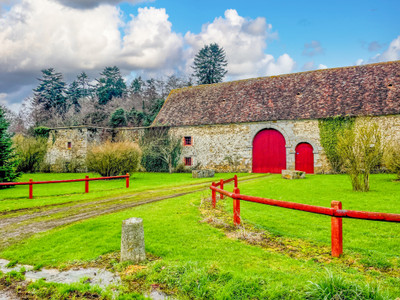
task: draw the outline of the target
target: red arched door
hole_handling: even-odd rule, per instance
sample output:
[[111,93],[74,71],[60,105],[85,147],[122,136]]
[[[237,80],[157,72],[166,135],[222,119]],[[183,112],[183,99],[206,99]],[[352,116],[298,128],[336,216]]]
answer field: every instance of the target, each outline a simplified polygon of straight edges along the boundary
[[282,169],[286,169],[286,144],[285,139],[282,134],[278,131],[273,129],[267,129],[259,132],[255,137],[253,141],[253,173],[281,173]]
[[297,145],[295,152],[295,169],[301,171],[303,171],[309,174],[313,174],[314,172],[314,161],[313,148],[310,144],[306,143],[301,143]]

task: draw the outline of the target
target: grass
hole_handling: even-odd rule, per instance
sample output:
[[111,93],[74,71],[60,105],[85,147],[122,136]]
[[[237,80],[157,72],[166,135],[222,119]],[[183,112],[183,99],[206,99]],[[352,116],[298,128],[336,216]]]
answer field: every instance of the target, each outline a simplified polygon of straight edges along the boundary
[[[6,189],[0,189],[0,212],[13,210],[54,204],[97,199],[108,198],[151,190],[178,187],[187,184],[192,184],[207,183],[213,180],[217,181],[225,176],[234,176],[230,173],[226,174],[217,174],[212,180],[208,179],[193,179],[189,173],[169,174],[167,177],[165,173],[138,173],[131,174],[130,181],[130,188],[126,190],[125,183],[125,179],[117,180],[91,181],[89,184],[89,194],[84,194],[84,182],[70,183],[47,184],[33,185],[33,193],[34,199],[28,199],[28,186],[24,185]],[[30,178],[36,181],[45,181],[75,179],[83,178],[87,175],[92,178],[102,176],[94,173],[38,173],[34,174],[25,174],[17,181],[22,182],[27,182]],[[248,177],[251,174],[241,174]]]
[[[320,299],[316,295],[328,285],[326,275],[327,269],[341,283],[338,294],[346,295],[353,290],[377,295],[374,299],[393,299],[400,296],[400,260],[399,256],[400,224],[351,220],[344,220],[344,258],[329,260],[323,263],[308,259],[294,259],[284,252],[272,252],[262,247],[250,245],[240,240],[228,238],[223,231],[201,222],[199,207],[201,198],[210,196],[210,192],[206,191],[170,199],[83,221],[35,235],[0,252],[0,257],[33,265],[50,266],[64,266],[73,262],[92,261],[105,254],[120,250],[121,221],[131,217],[141,217],[144,221],[146,252],[160,258],[146,263],[147,268],[126,277],[128,285],[139,282],[146,286],[156,282],[165,290],[198,299],[208,298],[225,299],[255,298],[284,299]],[[288,181],[274,175],[247,182],[239,182],[240,193],[330,207],[330,200],[342,200],[344,208],[399,213],[400,182],[393,182],[393,175],[372,175],[371,180],[371,193],[352,192],[347,176],[339,175],[320,175],[308,176],[306,180]],[[311,241],[319,245],[330,246],[330,217],[243,202],[240,207],[244,221],[274,234],[300,241],[297,246],[302,247],[301,240]],[[137,180],[136,189],[144,189],[158,185],[166,187],[182,184],[198,182],[181,174],[168,175],[142,174],[143,178]],[[354,258],[362,262],[355,266],[344,263]],[[226,210],[231,212],[231,200],[223,200]],[[374,288],[381,285],[382,292]],[[225,179],[231,175],[221,174]],[[362,299],[355,296],[349,299]],[[388,296],[380,297],[387,292]]]

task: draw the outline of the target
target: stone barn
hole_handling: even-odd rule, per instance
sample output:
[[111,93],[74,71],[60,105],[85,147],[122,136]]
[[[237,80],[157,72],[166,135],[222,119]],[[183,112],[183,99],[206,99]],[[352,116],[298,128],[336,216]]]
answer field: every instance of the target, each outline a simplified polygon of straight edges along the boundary
[[[386,139],[400,139],[400,61],[313,71],[242,80],[209,85],[195,86],[172,91],[151,127],[169,127],[171,133],[182,138],[183,148],[182,160],[185,165],[220,171],[240,171],[260,173],[280,173],[282,169],[296,169],[311,173],[327,173],[331,170],[320,141],[319,120],[339,116],[372,116],[384,133]],[[142,129],[136,128],[119,129],[124,137],[139,136]],[[74,129],[64,129],[63,138],[68,133],[72,138]]]

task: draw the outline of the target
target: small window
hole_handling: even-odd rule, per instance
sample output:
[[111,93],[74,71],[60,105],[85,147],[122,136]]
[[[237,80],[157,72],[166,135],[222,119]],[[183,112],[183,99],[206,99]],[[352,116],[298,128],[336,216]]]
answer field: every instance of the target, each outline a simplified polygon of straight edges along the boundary
[[192,137],[190,136],[185,136],[184,139],[184,145],[187,146],[193,145],[192,144]]
[[68,142],[67,145],[67,149],[70,150],[72,149],[72,142]]
[[190,157],[185,157],[184,160],[185,166],[191,166],[192,164],[192,158]]

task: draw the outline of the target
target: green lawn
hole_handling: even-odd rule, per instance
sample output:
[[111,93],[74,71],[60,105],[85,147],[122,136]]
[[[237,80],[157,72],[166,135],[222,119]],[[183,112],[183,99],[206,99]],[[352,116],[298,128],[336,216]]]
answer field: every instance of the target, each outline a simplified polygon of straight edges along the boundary
[[[89,194],[84,194],[85,182],[46,184],[33,185],[33,199],[29,199],[29,187],[26,185],[21,185],[6,189],[0,189],[0,212],[24,208],[63,203],[113,197],[152,190],[160,190],[165,187],[169,189],[180,186],[192,184],[207,183],[211,181],[210,179],[193,179],[189,173],[172,174],[158,173],[138,173],[131,174],[130,181],[130,188],[126,190],[125,183],[125,179],[94,181],[89,182]],[[18,180],[18,182],[28,182],[30,178],[34,181],[47,181],[56,180],[79,179],[84,178],[87,174],[90,178],[101,177],[99,174],[89,173],[38,173],[34,174],[24,174]],[[233,177],[232,173],[226,174],[217,174],[212,180],[217,181],[225,176]],[[243,176],[255,176],[250,174],[240,174]]]
[[[133,281],[144,280],[147,284],[158,283],[193,298],[215,298],[228,299],[237,298],[304,299],[311,281],[318,282],[329,272],[359,286],[378,285],[388,292],[389,300],[400,296],[400,224],[353,220],[344,220],[344,245],[345,257],[322,263],[309,258],[295,259],[284,253],[274,252],[233,239],[227,238],[223,231],[201,222],[199,207],[202,198],[211,196],[210,190],[166,200],[91,219],[36,235],[0,252],[0,257],[25,263],[61,266],[76,261],[91,261],[104,254],[120,250],[121,220],[132,217],[141,217],[144,221],[146,251],[161,258],[155,262],[149,262],[147,270],[132,277]],[[309,176],[304,180],[287,181],[276,175],[239,183],[240,193],[330,207],[330,200],[341,200],[345,209],[352,209],[400,213],[400,182],[392,181],[393,175],[371,175],[371,193],[353,192],[346,175],[319,175]],[[262,205],[242,202],[241,209],[244,221],[273,233],[296,240],[306,240],[322,246],[330,246],[330,217]],[[188,174],[142,174],[134,174],[133,189],[144,190],[153,186],[166,187],[198,181],[190,178]],[[369,269],[344,264],[353,256],[373,268]],[[231,212],[231,199],[225,199],[226,209]],[[230,178],[231,174],[219,174],[219,177]],[[232,185],[227,185],[227,190],[232,189]],[[106,188],[101,183],[98,188]]]

